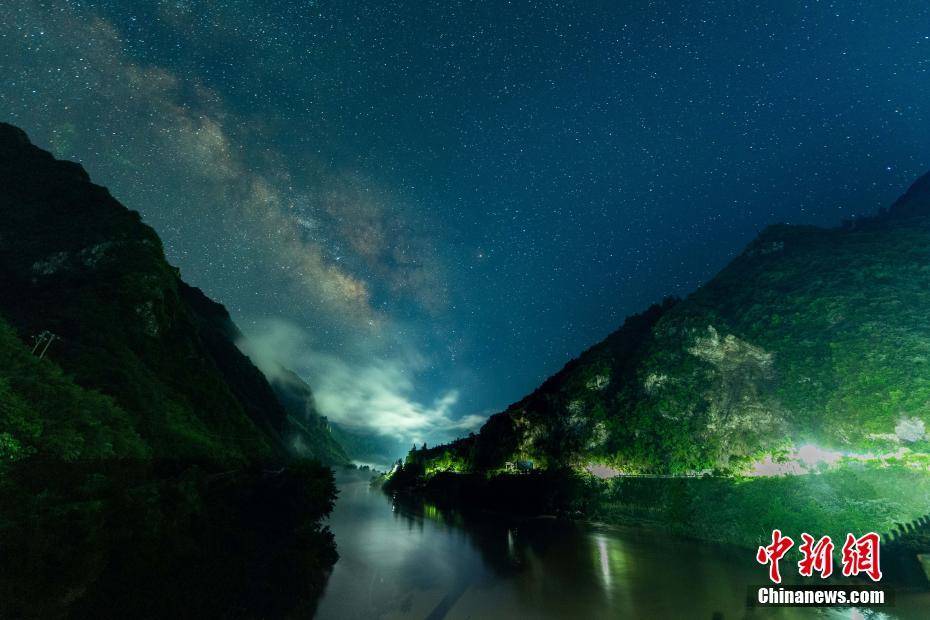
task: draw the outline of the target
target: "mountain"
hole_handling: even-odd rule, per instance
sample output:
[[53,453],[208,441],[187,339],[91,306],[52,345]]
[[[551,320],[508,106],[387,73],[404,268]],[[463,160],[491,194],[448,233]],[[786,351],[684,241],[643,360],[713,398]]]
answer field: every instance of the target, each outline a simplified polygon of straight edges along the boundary
[[780,225],[770,226],[716,276],[685,299],[667,301],[627,320],[621,328],[579,356],[528,396],[490,419],[473,441],[475,465],[486,470],[504,466],[505,462],[532,461],[539,467],[595,461],[626,472],[685,473],[720,468],[738,471],[754,460],[803,443],[846,452],[928,451],[926,429],[930,417],[930,174],[922,178],[882,216],[836,229]]
[[895,218],[918,217],[930,215],[930,172],[920,178],[894,203],[890,207],[887,212],[880,215]]
[[287,413],[289,423],[301,432],[292,434],[291,449],[298,454],[310,455],[327,463],[340,464],[349,464],[351,460],[347,452],[327,418],[318,412],[312,390],[307,383],[295,373],[280,366],[274,373],[269,373],[269,381],[275,394]]
[[159,237],[133,212],[120,205],[105,188],[92,184],[80,165],[59,160],[31,145],[22,130],[0,123],[0,210],[5,224],[0,232],[0,312],[26,341],[44,332],[55,335],[45,354],[83,386],[106,394],[133,417],[133,424],[157,457],[202,458],[231,463],[284,458],[295,443],[320,446],[320,455],[304,450],[304,454],[340,464],[347,461],[331,443],[312,435],[320,430],[305,428],[289,415],[262,374],[235,345],[242,336],[223,307],[181,280],[178,271],[166,262]]
[[290,449],[297,454],[308,455],[330,464],[347,464],[353,462],[363,465],[386,467],[394,462],[408,447],[396,439],[382,435],[367,429],[357,429],[333,422],[319,412],[311,388],[300,376],[276,363],[265,361],[272,367],[263,369],[277,397],[287,412],[289,424],[304,432],[292,435]]
[[376,469],[389,469],[399,457],[404,455],[409,448],[406,443],[395,437],[382,434],[368,428],[360,428],[338,423],[330,423],[332,432],[338,442],[345,450],[352,460],[360,465],[367,465]]
[[[452,484],[442,472],[477,473],[483,477],[565,469],[612,481],[604,492],[617,507],[633,506],[632,476],[652,477],[651,490],[640,494],[643,511],[669,505],[660,476],[731,478],[786,473],[803,474],[823,471],[842,462],[854,462],[857,468],[881,467],[860,490],[862,503],[873,491],[876,522],[886,526],[916,518],[928,498],[925,481],[930,449],[926,428],[930,421],[930,175],[922,177],[893,206],[876,216],[829,229],[807,226],[776,225],[768,227],[719,273],[683,300],[670,299],[628,319],[619,329],[569,363],[528,396],[490,418],[477,434],[443,446],[411,452],[395,486]],[[719,516],[744,493],[764,488],[786,508],[793,505],[780,481],[769,480],[752,485],[732,486],[714,496]],[[838,514],[853,519],[848,490],[828,486],[829,477],[807,478],[800,474],[796,480],[818,485],[822,511],[835,499],[838,512],[824,522],[838,527]],[[688,490],[682,502],[696,515],[703,507],[701,491]],[[756,531],[739,533],[745,543],[777,524],[759,522]],[[781,510],[769,503],[733,517],[748,522],[747,514]],[[702,536],[715,537],[711,518],[695,526]],[[899,488],[888,465],[905,464]],[[825,521],[805,507],[797,512]],[[761,492],[753,501],[772,502]]]
[[[308,616],[336,557],[333,536],[320,522],[331,511],[336,494],[332,471],[301,456],[342,464],[348,460],[329,432],[293,399],[283,398],[236,345],[243,338],[225,308],[185,282],[165,259],[158,235],[90,178],[78,164],[61,161],[31,144],[23,131],[0,122],[0,584],[3,614],[12,617],[127,617],[216,616],[224,610],[237,617],[280,617],[296,611]],[[305,384],[299,397],[308,402],[313,397]]]

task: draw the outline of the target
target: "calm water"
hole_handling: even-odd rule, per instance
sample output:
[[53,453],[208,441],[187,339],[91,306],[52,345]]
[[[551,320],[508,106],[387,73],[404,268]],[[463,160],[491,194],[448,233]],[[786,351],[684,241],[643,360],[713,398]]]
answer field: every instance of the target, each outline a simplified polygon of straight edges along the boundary
[[323,619],[462,618],[724,618],[930,618],[930,595],[898,593],[896,606],[891,611],[799,609],[751,609],[746,607],[747,585],[764,583],[765,572],[744,550],[736,552],[690,542],[672,540],[633,530],[616,530],[541,519],[508,523],[486,518],[466,519],[459,515],[441,512],[427,504],[395,505],[390,498],[361,480],[340,482],[340,497],[330,521],[341,557],[333,571],[316,615]]

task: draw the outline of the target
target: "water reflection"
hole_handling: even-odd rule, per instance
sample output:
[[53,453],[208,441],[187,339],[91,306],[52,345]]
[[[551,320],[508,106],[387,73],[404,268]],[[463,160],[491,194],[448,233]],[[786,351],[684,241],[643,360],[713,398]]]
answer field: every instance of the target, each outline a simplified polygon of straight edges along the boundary
[[748,554],[632,530],[599,529],[550,519],[516,521],[444,510],[425,502],[392,499],[360,482],[343,482],[341,494],[330,523],[336,537],[340,555],[318,610],[320,618],[715,618],[719,619],[794,618],[926,618],[930,603],[926,594],[898,594],[898,604],[891,615],[848,610],[747,608],[747,586],[762,583],[759,567]]
[[606,537],[602,535],[595,535],[598,552],[598,556],[604,588],[606,592],[610,592],[612,584],[611,581],[611,566],[608,548],[608,541]]

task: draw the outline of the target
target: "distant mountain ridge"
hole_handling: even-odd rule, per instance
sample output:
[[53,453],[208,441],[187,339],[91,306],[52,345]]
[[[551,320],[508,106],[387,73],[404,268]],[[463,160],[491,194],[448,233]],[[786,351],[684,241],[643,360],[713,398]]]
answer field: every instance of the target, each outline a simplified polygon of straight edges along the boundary
[[341,442],[329,421],[319,413],[311,388],[302,378],[292,371],[282,367],[269,376],[269,381],[275,394],[287,413],[289,423],[303,432],[294,433],[291,438],[291,449],[300,454],[311,454],[327,463],[348,463],[352,460],[347,452],[346,446]]
[[888,210],[888,215],[896,217],[909,217],[930,215],[930,171],[915,181],[899,199],[894,202]]

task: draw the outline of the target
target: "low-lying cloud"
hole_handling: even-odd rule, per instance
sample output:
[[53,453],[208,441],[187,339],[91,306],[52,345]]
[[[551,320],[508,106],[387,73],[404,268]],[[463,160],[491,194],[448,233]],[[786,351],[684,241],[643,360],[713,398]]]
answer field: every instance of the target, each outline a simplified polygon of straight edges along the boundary
[[[333,164],[328,154],[284,140],[272,106],[259,105],[246,114],[232,92],[183,65],[155,61],[160,55],[139,54],[131,33],[124,32],[91,3],[13,1],[7,13],[14,17],[0,23],[0,52],[8,82],[0,92],[2,117],[24,127],[36,143],[47,145],[57,156],[81,161],[97,183],[104,183],[129,208],[139,210],[162,238],[168,258],[182,269],[185,279],[225,304],[242,327],[256,336],[245,348],[270,376],[278,372],[274,360],[309,379],[323,414],[344,424],[410,440],[452,436],[478,424],[481,416],[457,417],[458,392],[454,387],[428,397],[418,397],[417,376],[426,365],[415,351],[398,355],[386,342],[396,335],[388,332],[400,319],[416,326],[404,338],[413,340],[438,321],[449,302],[442,257],[435,247],[427,209],[407,197],[403,186],[369,178],[362,167]],[[290,320],[250,328],[247,320],[272,313]],[[190,26],[187,12],[166,6],[174,28]],[[305,122],[286,129],[297,132],[311,128]],[[294,324],[312,326],[305,333]]]
[[433,399],[417,399],[415,380],[424,362],[414,351],[387,359],[370,353],[366,358],[354,361],[315,349],[309,335],[291,322],[279,320],[262,322],[249,336],[240,343],[240,347],[269,377],[282,379],[279,368],[285,367],[306,378],[313,389],[318,409],[331,420],[352,428],[390,436],[409,443],[444,441],[476,429],[484,422],[484,417],[477,414],[456,416],[459,392],[456,388],[446,389]]

